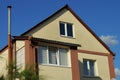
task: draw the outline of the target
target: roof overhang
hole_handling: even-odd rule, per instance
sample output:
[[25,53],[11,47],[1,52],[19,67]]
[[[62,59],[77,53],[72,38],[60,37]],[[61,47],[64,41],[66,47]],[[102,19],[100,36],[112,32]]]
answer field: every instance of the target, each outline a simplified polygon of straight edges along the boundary
[[36,43],[36,44],[34,44],[32,45],[36,45],[38,44],[37,43],[37,42],[41,42],[53,44],[61,45],[65,46],[69,46],[70,48],[81,47],[81,45],[72,43],[64,42],[54,40],[50,40],[41,38],[37,38],[29,36],[14,36],[14,39],[17,40],[31,40],[33,42],[31,43]]

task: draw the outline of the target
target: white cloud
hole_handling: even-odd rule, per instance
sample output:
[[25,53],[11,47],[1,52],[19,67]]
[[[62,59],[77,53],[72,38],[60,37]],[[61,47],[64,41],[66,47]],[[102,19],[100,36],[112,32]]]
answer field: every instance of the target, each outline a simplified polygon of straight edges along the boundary
[[114,78],[110,79],[113,80],[117,80]]
[[111,35],[106,36],[102,35],[101,37],[100,35],[100,39],[108,45],[111,46],[112,46],[116,45],[120,42],[118,41],[116,36],[109,36]]
[[120,69],[116,68],[115,67],[115,72],[116,76],[120,76]]

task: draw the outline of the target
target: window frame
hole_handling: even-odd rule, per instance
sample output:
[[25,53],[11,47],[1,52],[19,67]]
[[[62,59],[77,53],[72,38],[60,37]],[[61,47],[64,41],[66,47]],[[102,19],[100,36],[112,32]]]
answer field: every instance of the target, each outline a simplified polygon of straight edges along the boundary
[[[64,22],[60,21],[59,23],[59,27],[60,31],[59,29],[60,33],[60,36],[72,38],[75,38],[74,29],[74,25],[72,23]],[[68,36],[67,24],[70,24],[72,27],[72,36]],[[60,24],[64,24],[64,28],[65,32],[64,30],[65,34],[63,34],[65,35],[61,34],[61,28]]]
[[[83,60],[83,75],[86,77],[96,77],[97,76],[96,73],[96,60],[84,59]],[[85,74],[85,72],[84,61],[87,61],[87,68],[88,70],[87,69],[88,75]],[[93,76],[90,71],[92,71],[90,69],[91,65],[90,67],[90,62],[93,62],[94,64],[93,68],[95,69],[93,71],[92,69]]]
[[[39,52],[39,49],[38,51],[38,60],[38,64],[47,65],[60,66],[69,67],[70,66],[69,64],[69,60],[68,56],[69,58],[68,52],[69,54],[69,49],[67,48],[63,48],[55,47],[53,48],[57,48],[56,56],[57,60],[57,63],[55,64],[51,64],[49,60],[50,56],[49,58],[49,47],[54,47],[52,46],[39,46],[39,48],[37,48],[40,49],[40,47],[46,47],[47,49],[47,59],[46,63],[41,62],[39,59],[40,58],[39,54],[42,54]],[[67,59],[66,57],[67,63],[68,64],[62,65],[60,63],[60,55],[59,57],[60,53],[60,49],[66,49],[67,51],[66,55],[67,53]]]

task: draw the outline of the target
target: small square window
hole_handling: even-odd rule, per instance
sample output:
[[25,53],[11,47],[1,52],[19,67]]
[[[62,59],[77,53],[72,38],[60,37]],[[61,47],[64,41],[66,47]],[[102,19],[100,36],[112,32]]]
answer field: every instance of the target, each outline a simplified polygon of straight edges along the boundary
[[83,66],[84,74],[83,72],[84,76],[88,76],[91,77],[95,76],[95,61],[93,60],[83,60]]
[[64,23],[60,23],[60,33],[61,35],[65,35],[65,24]]
[[69,36],[73,37],[73,31],[72,24],[67,24],[67,36]]
[[60,35],[69,37],[73,37],[73,24],[67,23],[65,23],[61,22],[60,25]]

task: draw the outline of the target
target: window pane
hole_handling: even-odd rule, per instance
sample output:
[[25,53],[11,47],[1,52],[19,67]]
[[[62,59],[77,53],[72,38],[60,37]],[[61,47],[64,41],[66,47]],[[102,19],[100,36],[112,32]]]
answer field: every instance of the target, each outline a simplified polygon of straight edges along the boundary
[[56,54],[57,52],[57,48],[53,47],[49,47],[49,63],[52,64],[57,64],[57,58]]
[[65,24],[64,23],[60,23],[60,35],[65,35]]
[[38,50],[38,63],[47,63],[47,47],[40,46]]
[[23,67],[25,64],[25,47],[22,48],[16,52],[16,55],[17,59],[16,57],[17,68]]
[[94,76],[94,61],[89,61],[90,69],[90,76]]
[[94,67],[94,61],[92,60],[83,60],[84,75],[87,76],[95,76]]
[[83,60],[83,65],[84,75],[87,76],[89,75],[88,64],[87,65],[87,60]]
[[67,62],[68,64],[67,52],[69,51],[66,49],[59,49],[59,57],[60,65],[68,65]]
[[72,24],[67,24],[67,36],[73,37],[73,33]]

